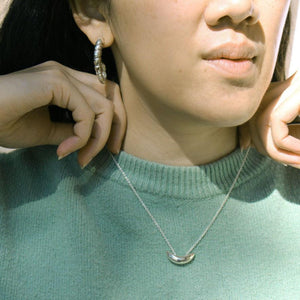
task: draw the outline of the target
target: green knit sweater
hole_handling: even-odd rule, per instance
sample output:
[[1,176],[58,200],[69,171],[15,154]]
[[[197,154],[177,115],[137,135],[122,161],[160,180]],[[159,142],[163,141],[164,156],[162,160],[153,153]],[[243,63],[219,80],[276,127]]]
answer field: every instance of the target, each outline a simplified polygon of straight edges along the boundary
[[[74,154],[58,162],[54,147],[39,147],[0,155],[0,300],[40,300],[59,299],[63,300],[132,299],[186,300],[193,299],[273,299],[300,300],[300,171],[283,166],[251,150],[245,166],[225,207],[207,234],[194,251],[196,258],[190,265],[178,266],[170,263],[166,257],[167,245],[112,160],[107,150],[103,150],[84,171],[79,168]],[[183,167],[169,166],[146,161],[122,152],[116,158],[164,231],[179,255],[185,253],[202,233],[220,206],[234,179],[244,154],[238,150],[230,155],[214,163],[198,167]]]

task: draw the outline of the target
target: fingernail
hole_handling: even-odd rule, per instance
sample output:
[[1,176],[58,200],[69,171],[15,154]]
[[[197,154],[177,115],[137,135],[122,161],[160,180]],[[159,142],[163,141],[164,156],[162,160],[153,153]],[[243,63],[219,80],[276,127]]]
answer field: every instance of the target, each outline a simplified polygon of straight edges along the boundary
[[81,170],[85,169],[88,164],[87,162],[86,164],[82,165],[80,165],[81,169]]
[[82,170],[86,168],[86,166],[90,163],[92,159],[90,160],[86,163],[82,165],[80,165],[80,166]]
[[300,169],[300,165],[298,164],[290,164],[289,166],[293,167],[294,168]]
[[116,148],[118,149],[112,149],[110,150],[112,153],[117,155],[118,153],[119,155],[120,149],[121,148]]
[[67,156],[69,155],[67,154],[63,154],[65,155],[58,156],[58,160],[61,160]]
[[121,147],[121,145],[117,145],[120,143],[114,143],[107,148],[114,154],[119,154]]
[[243,145],[241,145],[240,147],[240,151],[242,154],[244,150],[245,151],[247,148]]

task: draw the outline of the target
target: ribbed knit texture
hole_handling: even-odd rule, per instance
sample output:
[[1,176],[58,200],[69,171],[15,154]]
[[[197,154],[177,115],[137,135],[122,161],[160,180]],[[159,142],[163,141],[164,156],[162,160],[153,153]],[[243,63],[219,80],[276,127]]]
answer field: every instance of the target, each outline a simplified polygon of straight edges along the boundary
[[[283,299],[300,300],[300,170],[282,166],[251,149],[245,166],[225,207],[205,237],[194,251],[196,258],[192,263],[183,267],[171,264],[166,258],[167,245],[112,160],[107,150],[103,150],[84,171],[79,168],[74,154],[58,162],[54,147],[39,147],[0,155],[0,300],[37,300],[154,299],[186,300],[193,299]],[[166,234],[178,255],[184,255],[204,230],[221,204],[235,177],[245,154],[237,150],[228,156],[214,163],[198,167],[181,167],[164,165],[143,160],[122,151],[116,158]]]

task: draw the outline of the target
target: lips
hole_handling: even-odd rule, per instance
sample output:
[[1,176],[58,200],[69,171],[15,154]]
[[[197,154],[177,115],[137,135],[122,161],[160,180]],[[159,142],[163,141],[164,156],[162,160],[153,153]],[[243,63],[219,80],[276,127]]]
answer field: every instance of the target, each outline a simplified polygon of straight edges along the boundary
[[250,74],[251,70],[253,70],[254,63],[252,60],[248,59],[232,60],[222,58],[224,59],[218,59],[210,60],[206,61],[219,71],[227,72],[229,76],[232,77],[236,76],[241,78],[243,76],[247,74]]
[[221,72],[224,76],[231,77],[240,77],[249,76],[254,73],[256,58],[258,54],[258,50],[250,43],[246,42],[240,43],[230,42],[218,45],[204,53],[202,57],[206,63],[217,71]]
[[210,50],[209,50],[203,54],[203,58],[207,60],[221,59],[238,60],[251,60],[257,56],[258,55],[257,50],[252,44],[244,42],[245,43],[235,43],[229,42],[231,43],[222,44],[215,47]]

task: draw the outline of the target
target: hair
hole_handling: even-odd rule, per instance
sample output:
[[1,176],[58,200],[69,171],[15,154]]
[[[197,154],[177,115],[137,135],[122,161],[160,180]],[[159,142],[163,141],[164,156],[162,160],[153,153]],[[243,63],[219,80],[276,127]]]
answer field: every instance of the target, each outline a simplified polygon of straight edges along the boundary
[[291,11],[289,11],[288,14],[285,24],[283,32],[279,51],[277,59],[277,61],[273,75],[272,81],[282,81],[286,79],[286,60],[287,52],[290,40],[291,28]]
[[[76,70],[94,74],[93,54],[94,47],[84,33],[82,33],[74,21],[70,4],[68,0],[13,0],[6,16],[0,29],[0,75],[11,73],[20,70],[51,60],[55,61]],[[118,76],[112,52],[109,48],[104,48],[102,53],[103,60],[108,67],[108,79],[119,83]],[[53,121],[69,122],[73,122],[71,113],[67,110],[59,108],[55,106],[49,106],[50,116]],[[104,0],[108,12],[110,5],[110,0]]]
[[[94,73],[93,59],[93,46],[84,33],[80,31],[73,18],[71,7],[73,0],[56,0],[13,0],[0,30],[0,75],[11,73],[23,69],[51,60],[56,61],[64,65],[77,70],[90,73]],[[290,32],[290,15],[289,13],[285,26],[278,57],[272,81],[279,81],[285,79],[285,61]],[[107,65],[108,73],[108,79],[119,83],[118,76],[113,55],[109,47],[103,50],[103,61]],[[111,0],[93,0],[98,3],[103,2],[106,7],[108,13],[110,10]]]
[[[49,60],[54,60],[71,68],[85,72],[94,73],[93,60],[93,46],[85,35],[79,29],[74,21],[71,9],[68,1],[64,0],[13,0],[0,30],[0,74],[5,74],[33,66]],[[117,75],[114,64],[114,60],[110,49],[104,49],[103,54],[104,61],[108,64],[110,72],[110,80],[117,80]]]

